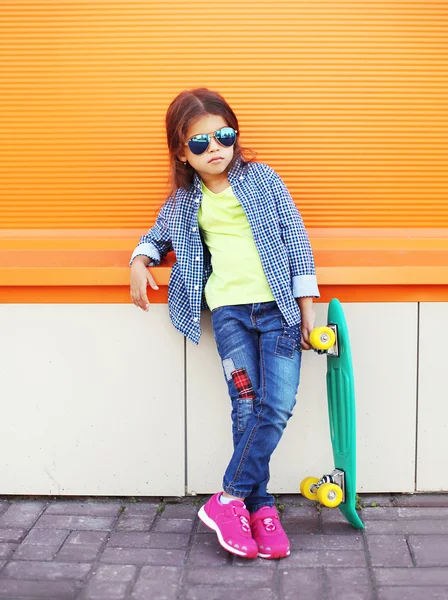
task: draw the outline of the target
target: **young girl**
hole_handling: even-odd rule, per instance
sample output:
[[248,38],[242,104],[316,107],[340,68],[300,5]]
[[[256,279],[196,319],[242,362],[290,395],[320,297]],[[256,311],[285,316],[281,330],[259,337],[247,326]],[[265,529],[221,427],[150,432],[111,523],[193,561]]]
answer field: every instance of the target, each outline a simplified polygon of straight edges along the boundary
[[314,325],[313,297],[319,297],[312,251],[301,217],[283,181],[268,165],[252,161],[239,143],[237,117],[222,96],[205,88],[181,92],[169,106],[165,119],[172,177],[172,192],[161,209],[155,224],[141,239],[131,258],[131,297],[136,306],[148,311],[147,285],[159,289],[147,267],[160,264],[161,258],[174,249],[177,260],[172,269],[168,290],[169,316],[177,329],[195,343],[199,342],[201,307],[212,310],[212,326],[232,404],[232,427],[234,451],[223,478],[223,491],[212,496],[199,512],[199,518],[217,533],[220,544],[229,552],[247,558],[263,557],[269,559],[285,557],[290,554],[289,541],[279,520],[272,495],[267,491],[270,458],[278,443],[295,404],[299,380],[302,349],[310,349],[309,335]]

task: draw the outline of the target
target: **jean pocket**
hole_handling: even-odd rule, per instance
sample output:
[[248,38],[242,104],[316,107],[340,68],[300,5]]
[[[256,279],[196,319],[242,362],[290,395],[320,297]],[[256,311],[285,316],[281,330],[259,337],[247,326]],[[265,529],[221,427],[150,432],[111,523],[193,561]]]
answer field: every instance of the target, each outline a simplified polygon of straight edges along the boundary
[[297,346],[297,341],[295,338],[284,335],[278,337],[276,345],[275,354],[283,357],[290,358],[294,358],[294,352]]
[[250,416],[252,415],[253,409],[253,400],[250,398],[238,398],[237,421],[237,425],[238,431],[243,432],[246,430]]

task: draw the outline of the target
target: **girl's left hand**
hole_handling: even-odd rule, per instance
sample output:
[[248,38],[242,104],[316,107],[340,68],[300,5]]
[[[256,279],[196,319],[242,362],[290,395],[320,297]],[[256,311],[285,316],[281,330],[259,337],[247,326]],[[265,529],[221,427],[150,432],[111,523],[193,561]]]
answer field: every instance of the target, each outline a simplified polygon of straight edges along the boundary
[[310,332],[314,329],[315,319],[315,312],[311,309],[310,311],[302,312],[301,330],[302,336],[302,340],[301,345],[303,350],[310,350],[312,347],[310,343]]

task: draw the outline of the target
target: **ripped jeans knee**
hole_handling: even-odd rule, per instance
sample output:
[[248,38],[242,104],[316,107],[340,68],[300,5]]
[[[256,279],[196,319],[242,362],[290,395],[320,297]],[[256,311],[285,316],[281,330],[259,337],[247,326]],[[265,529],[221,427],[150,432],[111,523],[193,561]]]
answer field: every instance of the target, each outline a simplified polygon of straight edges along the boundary
[[232,403],[232,421],[237,432],[245,432],[248,422],[254,410],[254,403],[256,395],[253,385],[245,367],[236,368],[232,358],[225,358],[222,362],[224,373],[229,386],[234,386],[236,393],[231,393]]

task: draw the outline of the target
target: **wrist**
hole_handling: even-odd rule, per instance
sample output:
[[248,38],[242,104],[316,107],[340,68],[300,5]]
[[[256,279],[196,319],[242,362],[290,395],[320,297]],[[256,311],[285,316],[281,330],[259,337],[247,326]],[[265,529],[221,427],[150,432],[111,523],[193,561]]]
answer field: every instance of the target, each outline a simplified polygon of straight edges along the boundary
[[132,263],[131,268],[135,267],[140,268],[140,264],[141,265],[146,268],[152,260],[148,257],[143,255],[139,255],[134,258],[134,259]]

